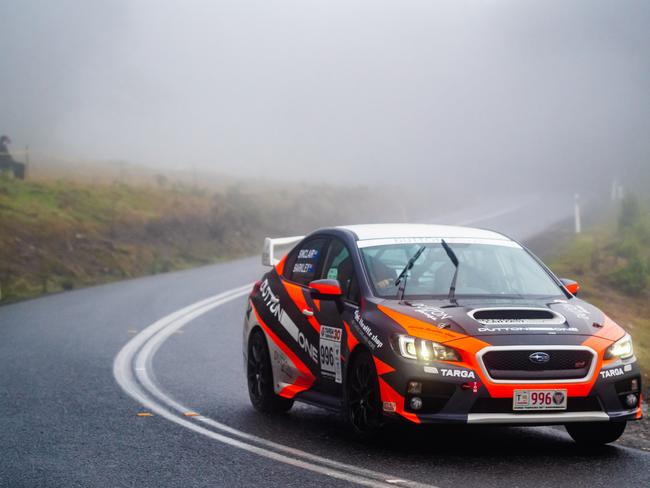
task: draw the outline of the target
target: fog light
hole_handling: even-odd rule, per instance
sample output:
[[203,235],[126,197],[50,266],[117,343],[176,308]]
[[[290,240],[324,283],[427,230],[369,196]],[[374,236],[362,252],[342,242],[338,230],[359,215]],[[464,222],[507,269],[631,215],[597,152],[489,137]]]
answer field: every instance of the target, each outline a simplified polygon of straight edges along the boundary
[[418,395],[422,393],[422,383],[415,381],[409,381],[407,389],[408,394],[416,394]]
[[420,410],[422,407],[423,403],[421,398],[419,397],[412,397],[410,401],[410,405],[413,410]]
[[634,391],[638,391],[639,389],[639,385],[638,380],[639,379],[635,378],[631,380],[630,385],[630,389]]
[[629,393],[631,394],[626,395],[625,400],[626,404],[629,408],[633,408],[637,406],[638,402],[638,398],[636,394]]

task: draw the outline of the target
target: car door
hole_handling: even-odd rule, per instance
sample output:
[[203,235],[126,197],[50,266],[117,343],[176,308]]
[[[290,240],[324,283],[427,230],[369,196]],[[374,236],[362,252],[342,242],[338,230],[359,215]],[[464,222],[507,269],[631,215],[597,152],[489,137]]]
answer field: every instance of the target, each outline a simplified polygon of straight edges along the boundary
[[281,325],[293,339],[292,348],[317,379],[319,378],[320,368],[318,347],[320,334],[320,327],[315,309],[315,304],[308,287],[310,282],[320,277],[322,266],[329,241],[329,237],[315,236],[298,245],[289,255],[285,264],[283,274],[279,277],[282,283],[281,298],[284,311],[280,321]]
[[358,308],[359,298],[359,287],[350,251],[340,239],[332,237],[329,243],[320,278],[338,280],[341,287],[342,294],[340,298],[314,298],[315,314],[320,325],[319,344],[319,362],[320,368],[318,389],[323,392],[338,398],[342,397],[343,376],[345,371],[345,364],[349,354],[347,336],[349,328],[344,325],[349,324]]

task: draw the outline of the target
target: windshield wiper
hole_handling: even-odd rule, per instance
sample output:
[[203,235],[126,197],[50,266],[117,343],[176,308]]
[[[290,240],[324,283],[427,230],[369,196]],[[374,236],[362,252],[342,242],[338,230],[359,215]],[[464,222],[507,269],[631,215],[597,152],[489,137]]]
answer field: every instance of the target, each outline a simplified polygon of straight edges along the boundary
[[444,239],[441,239],[441,244],[450,259],[455,267],[455,271],[451,283],[448,295],[448,300],[453,303],[457,305],[455,297],[456,285],[459,267],[459,261],[455,253],[445,241]]
[[404,294],[409,271],[411,270],[417,260],[426,248],[425,246],[421,246],[416,252],[409,260],[406,265],[400,273],[394,283],[395,287],[399,285],[397,297],[398,301],[402,301]]

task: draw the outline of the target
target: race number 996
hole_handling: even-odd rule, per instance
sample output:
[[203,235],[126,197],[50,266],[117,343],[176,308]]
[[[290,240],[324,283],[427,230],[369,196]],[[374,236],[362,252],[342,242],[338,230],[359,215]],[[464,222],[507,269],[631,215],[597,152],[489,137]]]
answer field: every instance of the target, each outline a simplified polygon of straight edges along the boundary
[[333,379],[338,383],[342,382],[340,353],[341,349],[341,339],[342,333],[341,329],[325,326],[321,326],[319,354],[320,358],[321,374],[325,377]]

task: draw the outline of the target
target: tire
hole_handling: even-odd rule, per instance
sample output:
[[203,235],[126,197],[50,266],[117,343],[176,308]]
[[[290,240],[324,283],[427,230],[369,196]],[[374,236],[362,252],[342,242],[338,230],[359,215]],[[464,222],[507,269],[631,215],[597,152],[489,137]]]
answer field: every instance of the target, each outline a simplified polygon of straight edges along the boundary
[[293,400],[284,398],[279,396],[274,393],[272,369],[269,352],[265,336],[260,330],[256,330],[249,336],[247,364],[247,381],[250,401],[255,409],[264,413],[278,413],[288,411],[293,405]]
[[367,351],[363,351],[354,356],[347,373],[346,386],[345,416],[356,437],[362,439],[368,439],[374,437],[381,429],[383,417],[382,412],[378,378],[373,359]]
[[576,443],[586,446],[598,446],[610,443],[616,441],[623,433],[626,427],[626,422],[587,422],[583,423],[574,423],[565,425],[566,430]]

